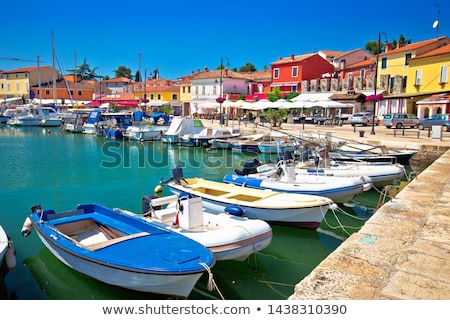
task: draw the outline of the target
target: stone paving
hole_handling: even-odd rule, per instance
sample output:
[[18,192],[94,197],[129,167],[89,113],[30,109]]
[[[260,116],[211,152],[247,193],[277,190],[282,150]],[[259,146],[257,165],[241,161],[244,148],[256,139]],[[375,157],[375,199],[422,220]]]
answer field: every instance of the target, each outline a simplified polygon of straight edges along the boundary
[[437,300],[450,299],[450,217],[449,213],[450,197],[450,151],[448,151],[413,180],[394,198],[382,206],[365,224],[360,231],[351,236],[295,287],[294,294],[288,299],[353,299],[357,300],[374,299],[414,299]]

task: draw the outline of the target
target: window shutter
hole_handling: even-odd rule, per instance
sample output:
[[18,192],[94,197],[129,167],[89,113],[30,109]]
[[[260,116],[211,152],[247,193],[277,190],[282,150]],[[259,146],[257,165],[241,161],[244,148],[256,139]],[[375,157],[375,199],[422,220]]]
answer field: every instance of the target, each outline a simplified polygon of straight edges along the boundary
[[442,66],[441,69],[440,79],[440,83],[447,83],[448,81],[448,66]]
[[422,83],[422,70],[416,70],[415,85],[421,85]]

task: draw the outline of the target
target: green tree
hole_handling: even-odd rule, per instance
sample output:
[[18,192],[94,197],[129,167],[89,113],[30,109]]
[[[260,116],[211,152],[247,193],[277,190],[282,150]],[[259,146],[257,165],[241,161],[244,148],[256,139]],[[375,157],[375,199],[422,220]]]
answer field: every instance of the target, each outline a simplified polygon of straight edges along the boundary
[[281,128],[281,125],[285,118],[286,119],[289,113],[289,109],[268,109],[263,112],[264,117],[271,122],[272,126],[275,127],[277,126]]
[[258,70],[256,68],[252,63],[248,62],[243,66],[242,65],[239,69],[239,72],[253,72]]
[[375,55],[381,52],[377,52],[377,49],[378,41],[374,40],[376,41],[370,41],[366,43],[365,49],[370,53],[373,55]]
[[285,99],[289,101],[294,98],[298,96],[300,94],[297,92],[289,92],[288,94],[287,92]]
[[101,79],[105,77],[103,76],[97,75],[95,72],[98,67],[91,69],[90,65],[87,62],[86,58],[84,58],[84,62],[76,69],[68,70],[71,74],[82,80],[95,80],[100,78]]
[[168,104],[163,104],[160,108],[160,112],[165,114],[169,115],[173,114],[173,108]]
[[142,80],[141,75],[139,69],[136,73],[134,78],[136,82],[142,82]]
[[281,98],[282,98],[282,94],[280,89],[279,87],[275,87],[273,92],[267,93],[267,99],[273,102]]
[[115,77],[118,78],[125,77],[129,79],[132,79],[131,73],[131,69],[124,66],[120,66],[115,70],[114,71]]

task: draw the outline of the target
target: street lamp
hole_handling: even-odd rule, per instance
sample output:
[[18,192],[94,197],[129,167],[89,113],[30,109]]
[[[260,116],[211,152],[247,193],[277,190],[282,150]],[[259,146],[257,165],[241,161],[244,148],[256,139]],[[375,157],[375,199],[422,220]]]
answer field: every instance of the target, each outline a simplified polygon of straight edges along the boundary
[[377,104],[379,100],[377,98],[376,100],[377,94],[377,82],[378,74],[379,54],[381,49],[380,38],[382,33],[383,33],[386,38],[386,42],[387,41],[387,37],[385,33],[384,32],[379,32],[378,37],[376,55],[375,75],[374,78],[374,93],[373,97],[376,99],[372,100],[374,103],[374,107],[372,115],[372,123],[371,134],[374,135],[375,133],[375,127],[374,129],[375,123],[375,116]]
[[224,70],[223,59],[225,58],[227,61],[227,66],[231,65],[230,64],[228,58],[226,57],[221,57],[220,68],[220,81],[219,83],[220,87],[219,91],[220,91],[219,97],[215,100],[220,104],[220,109],[219,118],[220,124],[223,125],[224,123],[223,115],[222,104],[225,100],[223,97],[223,68]]

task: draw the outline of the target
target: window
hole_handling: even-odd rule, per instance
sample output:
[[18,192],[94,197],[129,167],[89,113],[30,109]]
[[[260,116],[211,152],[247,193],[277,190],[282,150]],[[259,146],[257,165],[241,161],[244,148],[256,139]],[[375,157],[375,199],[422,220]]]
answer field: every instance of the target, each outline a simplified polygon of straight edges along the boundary
[[275,70],[274,68],[274,72],[273,75],[274,79],[278,79],[279,77],[279,70],[277,67]]
[[50,95],[50,90],[46,89],[48,90],[45,90],[45,95],[48,95],[46,96]]
[[82,91],[80,90],[78,90],[77,93],[78,96],[82,96]]
[[297,92],[298,90],[298,86],[295,85],[291,87],[291,91],[293,92]]
[[447,83],[448,81],[448,66],[441,66],[440,79],[440,83]]
[[298,75],[298,68],[299,67],[295,66],[293,67],[292,68],[292,77],[297,77]]
[[157,100],[161,100],[161,94],[157,94]]
[[16,82],[16,91],[19,91],[20,85],[19,87],[19,82]]
[[177,94],[172,94],[172,100],[175,100],[175,102],[178,98]]
[[411,53],[406,53],[405,56],[405,61],[404,65],[406,66],[409,65],[409,59],[411,59],[412,55]]
[[415,81],[415,85],[421,85],[422,83],[422,71],[423,70],[420,69],[416,70]]
[[387,67],[387,59],[388,58],[384,57],[381,59],[381,69],[386,69]]

